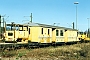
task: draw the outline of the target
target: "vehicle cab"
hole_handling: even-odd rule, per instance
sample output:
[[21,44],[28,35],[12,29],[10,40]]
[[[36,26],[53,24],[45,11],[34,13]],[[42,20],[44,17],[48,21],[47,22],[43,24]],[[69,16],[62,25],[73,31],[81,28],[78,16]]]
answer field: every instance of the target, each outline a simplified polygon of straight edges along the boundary
[[5,38],[5,42],[26,42],[28,39],[28,26],[24,25],[17,24],[13,23],[9,24],[6,24],[5,30],[5,34],[4,32],[5,36],[4,40]]

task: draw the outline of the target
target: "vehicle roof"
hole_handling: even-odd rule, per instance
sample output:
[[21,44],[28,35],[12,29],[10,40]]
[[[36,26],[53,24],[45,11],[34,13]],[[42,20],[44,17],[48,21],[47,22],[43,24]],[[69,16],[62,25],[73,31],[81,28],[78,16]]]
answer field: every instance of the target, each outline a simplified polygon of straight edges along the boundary
[[15,26],[16,25],[18,28],[18,26],[21,27],[25,26],[36,27],[43,27],[50,28],[63,29],[68,30],[79,31],[76,29],[68,28],[64,27],[51,25],[38,23],[33,23],[29,22],[27,23],[21,24],[14,24],[16,23],[12,24],[7,24],[7,26],[11,26],[11,25]]
[[34,23],[28,22],[29,23],[25,23],[22,25],[34,26],[46,27],[51,28],[57,28],[58,29],[59,28],[68,30],[72,30],[79,31],[76,29],[68,28],[64,27],[51,25],[38,23]]

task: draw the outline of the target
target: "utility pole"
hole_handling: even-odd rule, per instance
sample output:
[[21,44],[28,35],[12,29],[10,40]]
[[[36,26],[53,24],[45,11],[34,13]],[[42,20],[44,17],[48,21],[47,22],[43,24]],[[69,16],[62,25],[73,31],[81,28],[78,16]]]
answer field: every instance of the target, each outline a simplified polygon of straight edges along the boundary
[[[3,21],[1,23],[3,24],[2,29],[2,31],[0,32],[4,33],[6,28],[5,26],[6,24],[5,25],[6,22],[4,21],[10,16],[6,16],[6,13],[4,16],[0,16],[3,17]],[[4,18],[4,17],[8,17],[5,19]]]
[[0,16],[0,34],[1,32],[1,14]]
[[79,4],[79,2],[74,2],[75,5],[76,3],[76,30],[77,28],[77,4]]
[[73,25],[73,30],[74,28],[74,22],[72,23]]
[[[32,23],[32,12],[30,16],[23,16],[26,17],[30,17],[30,21]],[[29,20],[24,20],[21,22],[25,21],[29,21]]]
[[5,31],[4,22],[4,17],[3,20],[3,27],[2,31],[3,29],[2,33],[6,32]]
[[31,14],[30,18],[31,16],[31,21],[30,21],[32,24],[32,12]]
[[88,19],[88,35],[86,36],[90,37],[90,33],[89,35],[90,32],[89,29],[90,31],[89,26],[89,20],[90,18],[86,18]]
[[[0,40],[2,38],[2,33],[4,33],[6,29],[5,27],[6,24],[5,24],[6,22],[4,21],[4,18],[6,16],[6,14],[3,16],[0,15]],[[2,21],[2,17],[3,17],[3,21]],[[3,24],[3,26],[1,26],[1,24]],[[6,17],[8,18],[9,16]],[[5,25],[4,25],[5,24]]]
[[[0,35],[1,33],[1,14],[0,16]],[[0,38],[1,40],[1,35]]]

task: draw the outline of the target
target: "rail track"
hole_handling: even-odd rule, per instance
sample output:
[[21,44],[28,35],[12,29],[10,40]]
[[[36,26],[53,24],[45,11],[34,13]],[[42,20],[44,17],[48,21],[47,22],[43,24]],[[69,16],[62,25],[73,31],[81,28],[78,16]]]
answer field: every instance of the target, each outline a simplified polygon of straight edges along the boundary
[[65,45],[69,45],[78,43],[78,44],[82,43],[86,43],[90,41],[81,41],[79,42],[68,43],[58,44],[52,44],[54,45],[50,44],[45,44],[33,43],[6,43],[4,42],[0,43],[0,50],[7,50],[5,49],[10,50],[15,50],[23,48],[27,48],[28,49],[41,47],[54,46],[54,47],[58,45],[58,46]]

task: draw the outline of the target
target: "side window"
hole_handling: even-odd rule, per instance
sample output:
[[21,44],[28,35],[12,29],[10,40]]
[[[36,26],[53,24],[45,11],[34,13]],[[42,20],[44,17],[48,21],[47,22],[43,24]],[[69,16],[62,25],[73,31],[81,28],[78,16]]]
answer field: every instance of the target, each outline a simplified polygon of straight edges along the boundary
[[60,31],[56,30],[56,36],[59,36],[58,32]]
[[77,37],[79,33],[80,32],[77,32]]
[[60,36],[63,36],[63,30],[60,30]]
[[8,33],[8,36],[13,36],[13,33]]
[[30,27],[29,29],[29,35],[30,33]]
[[41,34],[43,34],[43,27],[41,30]]
[[50,34],[50,30],[48,28],[48,36]]

